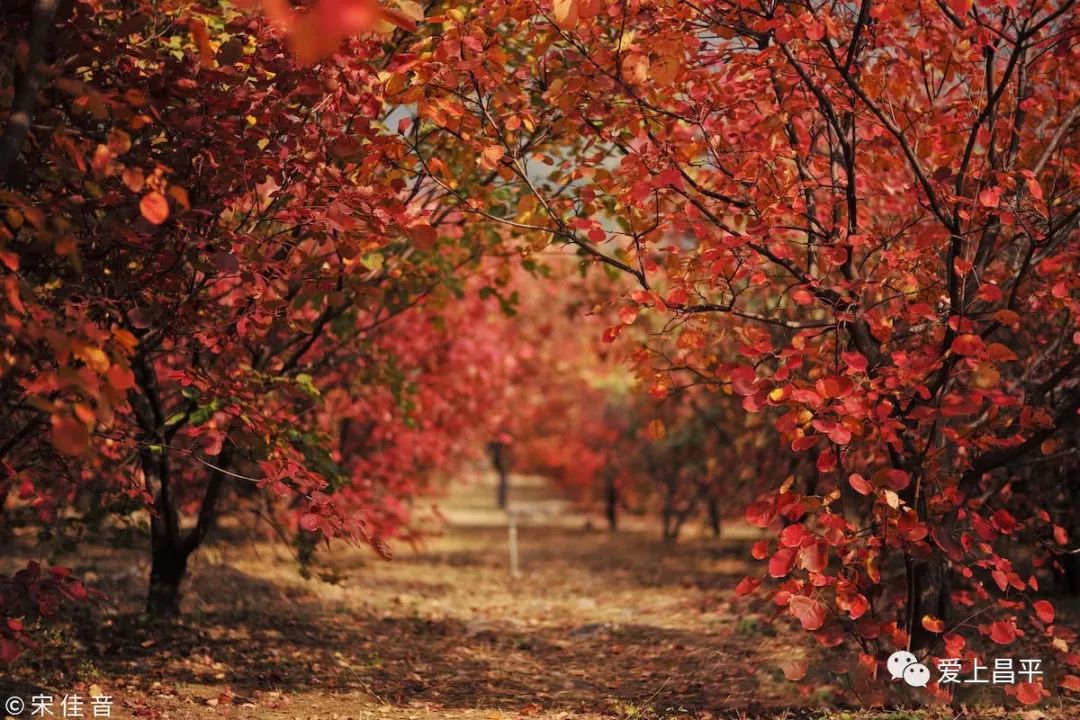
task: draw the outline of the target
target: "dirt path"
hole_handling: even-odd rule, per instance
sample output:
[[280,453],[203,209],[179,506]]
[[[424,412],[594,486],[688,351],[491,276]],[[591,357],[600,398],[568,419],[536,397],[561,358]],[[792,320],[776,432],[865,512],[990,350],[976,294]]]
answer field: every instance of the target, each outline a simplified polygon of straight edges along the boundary
[[[785,681],[778,665],[807,651],[808,640],[730,603],[732,586],[745,574],[748,537],[691,541],[665,548],[655,533],[638,527],[614,535],[585,529],[586,518],[567,509],[543,482],[518,478],[514,495],[520,515],[520,578],[509,576],[506,516],[493,508],[493,488],[481,480],[460,488],[440,505],[448,519],[444,533],[414,550],[401,546],[393,563],[378,561],[367,551],[335,545],[325,556],[337,583],[303,579],[281,544],[221,541],[202,552],[193,573],[183,622],[165,630],[146,626],[138,614],[146,570],[141,553],[100,550],[98,582],[115,602],[105,621],[82,622],[75,636],[56,640],[40,662],[19,669],[13,687],[18,693],[84,691],[93,685],[117,698],[112,717],[193,718],[418,718],[623,718],[629,720],[687,717],[786,715],[775,710],[783,705],[814,706],[833,697],[828,667],[811,659],[814,692]],[[830,664],[842,666],[845,660],[831,651]]]

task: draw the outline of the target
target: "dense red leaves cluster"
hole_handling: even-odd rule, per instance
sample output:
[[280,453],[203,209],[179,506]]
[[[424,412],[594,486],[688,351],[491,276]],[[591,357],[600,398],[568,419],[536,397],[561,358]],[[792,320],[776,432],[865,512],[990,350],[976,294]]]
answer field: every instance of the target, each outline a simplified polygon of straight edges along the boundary
[[[385,553],[385,541],[408,526],[410,500],[496,431],[505,334],[478,319],[501,310],[478,291],[498,273],[498,264],[482,262],[483,245],[462,234],[462,217],[451,207],[435,207],[416,184],[410,149],[381,122],[394,108],[385,102],[385,68],[401,61],[383,47],[384,34],[349,41],[348,50],[312,68],[294,58],[277,29],[260,18],[214,4],[162,8],[156,3],[75,2],[55,19],[48,43],[56,49],[49,96],[36,98],[34,130],[0,191],[4,339],[0,351],[3,531],[22,525],[47,527],[50,537],[91,529],[109,533],[117,521],[149,522],[153,561],[150,609],[170,612],[188,556],[200,545],[223,508],[247,508],[297,532],[369,543]],[[3,21],[12,42],[29,35],[29,12]],[[5,591],[2,617],[17,617],[19,608]]]
[[[1026,4],[905,2],[836,3],[492,1],[426,18],[441,31],[411,44],[412,58],[387,79],[398,103],[416,105],[416,119],[404,126],[415,156],[448,200],[509,231],[513,247],[527,255],[554,243],[574,247],[584,262],[623,276],[634,288],[606,305],[613,321],[602,340],[641,343],[631,356],[641,383],[657,401],[731,393],[748,413],[763,417],[794,456],[792,476],[772,475],[747,518],[781,536],[761,549],[774,599],[827,647],[851,638],[863,654],[868,678],[889,649],[910,645],[922,654],[977,653],[960,618],[985,605],[1025,643],[1043,639],[1042,653],[1075,665],[1074,634],[1029,603],[1069,544],[1054,528],[1073,524],[1070,487],[1046,479],[1075,476],[1075,425],[1080,399],[1076,370],[1080,355],[1075,123],[1080,112],[1072,1],[1050,0]],[[445,147],[472,149],[476,166],[453,172],[438,160]],[[992,644],[1006,638],[1002,626],[986,622],[976,631]],[[752,577],[739,586],[745,593],[762,580]]]
[[[58,100],[39,110],[31,164],[5,194],[3,393],[8,408],[5,482],[44,520],[93,496],[121,508],[154,507],[154,539],[181,551],[200,540],[225,478],[261,486],[303,530],[380,540],[403,522],[403,505],[468,437],[510,430],[526,461],[583,488],[600,473],[609,487],[658,492],[667,530],[732,488],[753,497],[745,519],[773,534],[752,548],[763,570],[738,584],[739,595],[769,587],[773,603],[827,647],[855,647],[854,686],[865,694],[890,650],[908,645],[922,656],[974,657],[986,646],[1020,647],[1076,668],[1075,635],[1036,594],[1054,571],[1069,574],[1066,550],[1078,531],[1075,440],[1080,352],[1076,122],[1080,114],[1073,0],[819,3],[480,0],[465,6],[379,10],[373,2],[323,1],[297,13],[280,2],[263,2],[270,24],[211,5],[172,11],[84,1],[59,25]],[[507,352],[515,323],[477,321],[496,305],[512,310],[521,278],[502,261],[509,256],[562,294],[548,306],[570,308],[577,293],[610,324],[601,337],[620,353],[647,401],[558,366],[558,351]],[[584,290],[544,262],[552,243],[576,250],[581,268],[602,267],[608,281]],[[534,405],[504,388],[538,372],[554,391]],[[540,422],[552,408],[574,421],[573,431]],[[1038,684],[1012,690],[1022,703],[1043,697]],[[536,338],[558,328],[541,324],[516,338]]]

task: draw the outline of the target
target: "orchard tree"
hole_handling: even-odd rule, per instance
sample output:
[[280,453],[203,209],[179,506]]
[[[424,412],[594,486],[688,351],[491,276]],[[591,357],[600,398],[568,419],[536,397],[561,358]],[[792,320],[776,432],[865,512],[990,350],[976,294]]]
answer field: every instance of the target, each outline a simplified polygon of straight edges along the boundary
[[[205,540],[226,502],[261,513],[292,531],[365,543],[386,555],[386,540],[407,526],[410,499],[466,454],[472,437],[489,435],[486,371],[498,348],[473,321],[491,306],[474,291],[466,298],[464,275],[484,276],[482,241],[462,235],[463,218],[450,203],[435,208],[402,166],[410,148],[382,122],[395,108],[384,100],[387,69],[399,66],[402,32],[390,26],[328,48],[304,48],[301,28],[285,29],[221,2],[181,7],[148,2],[38,2],[4,18],[3,34],[15,50],[2,78],[8,110],[0,143],[0,255],[4,332],[0,357],[0,461],[5,523],[28,523],[46,540],[148,519],[151,565],[147,610],[154,615],[176,614],[189,559]],[[86,590],[60,569],[47,573],[35,564],[0,585],[4,660],[19,653],[26,603],[50,615],[59,597],[86,598]]]
[[[481,219],[514,230],[511,247],[526,255],[553,243],[572,246],[584,261],[626,277],[637,287],[623,298],[621,319],[604,333],[613,342],[646,314],[656,314],[679,351],[674,363],[647,350],[634,356],[652,394],[664,396],[687,370],[722,382],[749,413],[766,413],[794,453],[816,452],[817,481],[811,490],[784,482],[751,506],[750,521],[785,532],[767,553],[777,601],[826,646],[854,637],[868,673],[894,647],[952,656],[972,652],[969,630],[1008,646],[1025,631],[1055,641],[1057,656],[1075,665],[1049,602],[1033,600],[1039,581],[1002,549],[1023,538],[1035,554],[1065,549],[1070,539],[1033,494],[1010,493],[1018,466],[1072,442],[1080,399],[1078,378],[1077,118],[1080,113],[1074,0],[841,2],[602,2],[598,0],[492,0],[433,13],[426,21],[439,28],[411,43],[412,62],[390,73],[397,101],[417,108],[409,137],[417,163],[446,197]],[[449,173],[438,156],[453,146],[471,148],[477,161],[471,173]],[[975,627],[952,608],[978,603],[994,611]],[[1012,689],[1024,702],[1035,702],[1045,691],[1030,682]],[[745,593],[763,581],[754,576],[739,587]]]

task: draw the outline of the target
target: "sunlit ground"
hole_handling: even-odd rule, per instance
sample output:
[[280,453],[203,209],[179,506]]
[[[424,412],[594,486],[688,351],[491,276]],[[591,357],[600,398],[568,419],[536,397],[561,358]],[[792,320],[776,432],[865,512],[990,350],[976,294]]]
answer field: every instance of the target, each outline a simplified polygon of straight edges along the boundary
[[[304,580],[284,545],[249,540],[236,524],[197,556],[181,624],[165,629],[142,625],[138,615],[146,570],[143,552],[98,549],[90,576],[108,595],[105,623],[85,622],[53,639],[42,660],[20,665],[6,692],[30,693],[94,689],[115,695],[114,717],[389,718],[667,718],[688,717],[909,718],[1007,717],[1019,720],[1074,716],[1075,709],[1053,705],[1036,710],[942,709],[881,715],[861,710],[838,693],[845,656],[818,649],[784,619],[771,623],[767,603],[733,605],[732,587],[748,570],[748,544],[755,532],[744,525],[728,526],[724,542],[692,537],[675,547],[659,542],[655,527],[634,518],[616,536],[589,526],[598,524],[571,508],[538,479],[514,478],[513,501],[520,520],[520,578],[510,577],[505,516],[494,507],[492,486],[484,478],[461,485],[441,504],[448,519],[445,532],[414,550],[399,544],[393,562],[376,561],[369,552],[335,544],[315,570],[335,581]],[[811,674],[799,684],[786,681],[780,664],[801,656],[810,660]],[[811,709],[837,701],[854,707],[848,712]],[[91,561],[86,555],[68,560],[84,571]]]

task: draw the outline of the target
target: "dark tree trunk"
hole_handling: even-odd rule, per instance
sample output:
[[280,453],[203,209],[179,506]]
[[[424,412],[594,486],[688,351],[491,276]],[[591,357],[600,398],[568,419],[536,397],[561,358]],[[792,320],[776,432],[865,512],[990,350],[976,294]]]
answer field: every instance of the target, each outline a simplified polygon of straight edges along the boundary
[[911,636],[911,651],[917,653],[930,649],[937,640],[937,636],[923,627],[921,619],[927,614],[945,621],[947,617],[948,602],[947,563],[940,551],[935,550],[928,559],[909,558],[907,562],[908,590],[908,611],[907,620],[908,630]]
[[714,538],[719,539],[721,535],[721,520],[718,500],[715,496],[709,495],[706,502],[709,526]]
[[665,483],[665,493],[662,511],[662,540],[666,542],[673,541],[677,533],[676,524],[676,512],[674,506],[674,489],[669,481]]
[[171,618],[180,614],[181,584],[186,574],[189,555],[171,543],[164,533],[154,532],[152,536],[152,563],[146,611],[149,616],[160,618]]
[[496,500],[498,508],[502,509],[506,509],[508,504],[509,486],[509,481],[506,464],[506,446],[503,442],[497,441],[489,442],[488,448],[491,456],[492,463],[498,475],[498,480]]
[[43,75],[41,66],[46,62],[54,20],[60,0],[34,0],[27,41],[28,51],[25,68],[17,73],[14,96],[11,103],[7,123],[0,138],[0,185],[10,184],[12,170],[29,133],[34,114],[37,95],[42,85]]
[[618,528],[618,511],[619,495],[614,476],[610,475],[605,479],[605,507],[608,524],[610,532],[616,532]]
[[1060,560],[1063,570],[1062,574],[1065,588],[1070,595],[1076,596],[1080,596],[1080,554],[1072,553],[1061,555]]
[[662,540],[667,543],[673,542],[677,539],[678,529],[677,523],[675,515],[672,511],[665,509],[663,515]]

